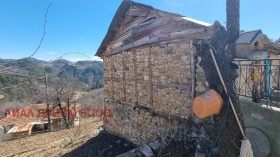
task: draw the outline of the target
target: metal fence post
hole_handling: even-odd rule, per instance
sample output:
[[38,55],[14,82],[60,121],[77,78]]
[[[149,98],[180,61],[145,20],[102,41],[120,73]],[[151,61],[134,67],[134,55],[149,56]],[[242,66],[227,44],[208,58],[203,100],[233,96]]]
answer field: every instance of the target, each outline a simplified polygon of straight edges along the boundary
[[270,100],[271,91],[270,84],[270,80],[271,82],[270,77],[271,73],[269,60],[266,58],[265,60],[267,75],[267,100],[266,98],[267,102],[267,106],[269,106]]

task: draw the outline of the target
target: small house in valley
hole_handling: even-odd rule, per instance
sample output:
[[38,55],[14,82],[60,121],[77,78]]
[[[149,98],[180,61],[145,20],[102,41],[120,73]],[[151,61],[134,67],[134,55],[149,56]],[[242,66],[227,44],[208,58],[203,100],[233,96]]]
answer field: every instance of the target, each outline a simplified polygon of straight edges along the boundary
[[[80,116],[78,110],[79,112],[79,104],[72,104],[68,107],[66,103],[61,103],[61,109],[56,105],[50,105],[50,110],[51,111],[47,112],[47,104],[32,104],[22,108],[18,109],[6,109],[6,117],[0,120],[0,126],[4,129],[0,129],[2,132],[0,138],[1,140],[5,140],[13,138],[16,138],[41,132],[45,132],[48,128],[48,113],[50,116],[50,121],[51,131],[61,130],[66,128],[65,119],[68,119],[69,126],[79,125]],[[71,112],[72,113],[68,113],[68,111]]]

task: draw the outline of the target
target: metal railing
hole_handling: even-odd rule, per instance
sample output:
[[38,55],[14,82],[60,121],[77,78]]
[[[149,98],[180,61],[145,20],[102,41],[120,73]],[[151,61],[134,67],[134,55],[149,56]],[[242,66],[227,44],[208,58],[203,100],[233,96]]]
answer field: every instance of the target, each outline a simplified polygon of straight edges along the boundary
[[245,97],[252,98],[252,101],[257,103],[264,102],[269,106],[273,106],[280,107],[280,59],[262,59],[260,60],[237,60],[233,61],[239,66],[238,72],[239,76],[236,80],[236,84],[238,91],[239,95]]

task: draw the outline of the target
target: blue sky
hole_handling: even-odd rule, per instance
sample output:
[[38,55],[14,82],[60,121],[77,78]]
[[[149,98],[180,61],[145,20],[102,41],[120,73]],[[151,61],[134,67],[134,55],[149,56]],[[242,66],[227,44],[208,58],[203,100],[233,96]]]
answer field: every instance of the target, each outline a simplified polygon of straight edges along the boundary
[[[62,55],[67,52],[81,52],[90,57],[93,57],[107,31],[113,17],[122,0],[31,0],[0,0],[0,58],[9,58],[16,59],[26,57],[33,53],[39,43],[43,33],[44,15],[48,5],[52,2],[47,18],[46,35],[39,51],[35,54],[35,58],[46,60],[54,59]],[[224,25],[226,20],[226,0],[136,0],[138,2],[150,5],[158,9],[176,13],[209,23],[213,23],[217,20]],[[249,30],[262,29],[264,33],[268,35],[269,38],[276,39],[280,37],[280,22],[279,18],[280,12],[280,0],[274,0],[261,1],[251,0],[241,0],[241,30]],[[85,60],[89,58],[76,54],[65,55],[64,58],[72,61]]]

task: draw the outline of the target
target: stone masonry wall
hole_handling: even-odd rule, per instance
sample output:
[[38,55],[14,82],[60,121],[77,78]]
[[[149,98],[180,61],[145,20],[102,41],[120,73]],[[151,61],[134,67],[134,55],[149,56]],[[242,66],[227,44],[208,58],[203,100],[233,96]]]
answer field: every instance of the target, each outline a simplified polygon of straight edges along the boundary
[[197,57],[196,72],[196,96],[202,95],[206,90],[207,89],[206,85],[207,81],[205,75],[205,73],[203,69],[199,64],[201,61],[201,57]]
[[113,101],[107,101],[105,103],[107,107],[111,109],[112,118],[107,118],[104,122],[106,130],[121,137],[123,137],[136,144],[139,145],[150,142],[161,137],[165,137],[168,132],[175,129],[185,127],[190,123],[183,123],[170,117],[166,117],[156,114],[150,110],[141,108],[142,107],[133,106],[126,104],[120,103]]
[[105,85],[105,103],[106,107],[111,109],[112,117],[105,120],[105,129],[111,132],[127,139],[137,144],[142,144],[157,138],[162,134],[166,133],[172,127],[179,127],[181,121],[188,121],[192,113],[192,97],[193,93],[192,84],[196,84],[196,92],[202,92],[204,84],[204,80],[198,79],[198,83],[194,82],[192,75],[192,69],[196,69],[196,77],[203,77],[203,70],[198,68],[193,68],[192,65],[200,67],[192,62],[193,55],[191,55],[192,47],[191,41],[183,40],[166,43],[160,43],[132,48],[132,49],[110,56],[104,57],[104,67],[105,75],[104,79]]

